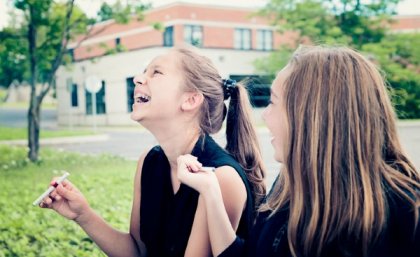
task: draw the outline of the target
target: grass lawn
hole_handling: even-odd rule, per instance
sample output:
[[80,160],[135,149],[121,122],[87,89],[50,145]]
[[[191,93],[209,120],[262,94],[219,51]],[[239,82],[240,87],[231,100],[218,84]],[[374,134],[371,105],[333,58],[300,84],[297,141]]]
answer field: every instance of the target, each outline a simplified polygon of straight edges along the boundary
[[[27,139],[27,129],[25,128],[15,128],[0,126],[0,140],[10,140]],[[40,134],[40,138],[66,137],[75,136],[91,135],[95,133],[88,131],[81,131],[59,130],[55,131],[47,130],[41,130]]]
[[[13,102],[7,103],[9,102],[3,102],[1,96],[0,97],[0,108],[10,108],[19,109],[23,109],[27,110],[29,107],[29,102]],[[55,109],[57,108],[57,104],[55,103],[42,103],[41,109]]]
[[136,165],[135,161],[128,161],[118,157],[105,155],[97,157],[91,156],[83,156],[75,153],[61,152],[54,149],[41,148],[40,159],[39,163],[30,163],[26,158],[26,149],[22,147],[13,147],[0,145],[0,204],[1,208],[0,217],[0,257],[9,256],[75,256],[79,257],[88,256],[106,256],[99,249],[75,223],[60,216],[53,211],[32,206],[32,202],[47,188],[52,177],[61,175],[64,169],[71,174],[69,178],[83,193],[95,210],[114,227],[128,232],[129,220],[131,208],[133,181]]

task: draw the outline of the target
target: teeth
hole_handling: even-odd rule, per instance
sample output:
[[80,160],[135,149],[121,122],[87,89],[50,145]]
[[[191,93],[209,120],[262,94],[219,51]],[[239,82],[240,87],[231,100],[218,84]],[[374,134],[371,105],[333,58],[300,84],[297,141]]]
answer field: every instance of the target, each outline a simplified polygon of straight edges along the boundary
[[150,101],[151,97],[150,96],[139,93],[135,94],[137,95],[134,95],[135,102],[137,103],[141,103]]

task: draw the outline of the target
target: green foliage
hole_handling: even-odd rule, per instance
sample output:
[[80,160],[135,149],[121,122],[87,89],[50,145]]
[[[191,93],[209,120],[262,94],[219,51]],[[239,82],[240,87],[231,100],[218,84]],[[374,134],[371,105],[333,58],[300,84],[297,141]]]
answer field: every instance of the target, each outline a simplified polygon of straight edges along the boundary
[[[26,128],[15,128],[0,126],[0,141],[3,140],[8,140],[27,139],[27,133],[28,133]],[[91,135],[94,132],[86,131],[62,130],[42,130],[40,133],[40,137],[43,138],[66,137],[75,136]]]
[[373,0],[361,2],[360,0],[325,1],[319,0],[297,0],[293,1],[287,0],[271,0],[265,8],[259,14],[273,18],[273,23],[278,26],[279,31],[294,30],[300,33],[299,43],[305,38],[309,38],[312,42],[323,43],[328,43],[349,44],[359,47],[365,43],[378,42],[384,37],[390,21],[399,0]]
[[136,163],[116,157],[104,155],[98,157],[86,156],[49,149],[43,149],[40,153],[40,160],[34,164],[26,160],[26,149],[0,145],[0,205],[3,209],[0,213],[0,256],[73,256],[78,257],[105,256],[84,232],[74,222],[66,220],[52,211],[32,206],[32,202],[47,188],[51,179],[62,174],[64,169],[71,173],[70,180],[82,191],[89,201],[92,207],[114,227],[123,231],[128,231],[132,197],[132,187]]
[[341,40],[343,43],[349,40],[342,36],[342,32],[336,19],[330,14],[321,1],[313,0],[298,1],[280,0],[271,0],[268,4],[259,14],[270,17],[273,17],[273,22],[281,33],[290,30],[299,31],[300,38],[297,40],[301,41],[305,38],[309,38],[315,42],[322,41]]
[[375,43],[367,44],[362,47],[363,51],[373,56],[378,62],[381,68],[386,73],[386,78],[392,87],[392,99],[397,111],[398,117],[404,119],[420,118],[420,50],[418,49],[420,44],[420,33],[415,34],[391,34],[386,37],[379,43]]
[[[317,44],[344,44],[365,52],[369,56],[373,56],[377,60],[380,67],[386,73],[386,77],[391,86],[390,90],[393,102],[400,118],[420,118],[420,47],[420,34],[390,34],[389,29],[396,6],[400,0],[370,0],[366,1],[354,0],[329,1],[313,0],[271,0],[260,14],[271,18],[280,32],[290,30],[297,31],[299,35],[294,46],[310,41]],[[268,58],[256,62],[257,69],[263,72],[275,75],[286,63],[293,49],[288,47],[281,47]]]
[[163,23],[161,22],[155,22],[151,24],[154,29],[161,32],[164,32],[165,28]]
[[20,81],[27,80],[29,76],[28,67],[28,61],[25,53],[27,50],[27,43],[25,40],[24,31],[19,28],[10,27],[3,29],[0,33],[0,85],[7,87],[15,80]]
[[97,14],[99,19],[99,21],[105,21],[111,19],[112,19],[113,15],[113,10],[111,5],[106,2],[103,2],[100,8],[100,9]]
[[282,68],[286,66],[287,63],[291,57],[293,51],[292,47],[285,45],[281,45],[279,49],[268,56],[269,57],[258,59],[254,62],[254,66],[255,66],[257,70],[262,71],[266,74],[273,79],[274,79],[277,72],[281,70]]
[[131,19],[133,15],[137,15],[137,20],[144,20],[144,11],[151,8],[151,4],[144,4],[137,1],[127,4],[127,1],[124,5],[120,0],[118,0],[113,4],[111,5],[105,2],[101,6],[98,12],[99,21],[104,21],[108,20],[113,19],[118,23],[128,23]]
[[[92,23],[81,10],[77,6],[73,6],[71,15],[68,25],[65,18],[69,7],[69,2],[55,1],[41,1],[15,0],[15,7],[23,12],[25,19],[21,25],[24,35],[28,34],[30,24],[34,27],[36,35],[35,49],[34,57],[36,61],[36,74],[37,82],[42,83],[48,83],[52,73],[55,73],[55,62],[63,47],[63,43],[68,35],[70,41],[78,34],[85,33],[87,26]],[[22,54],[28,57],[28,43],[25,42],[26,48]],[[68,32],[65,31],[68,26]],[[26,42],[29,39],[25,38]],[[69,58],[63,58],[66,60]]]
[[120,44],[119,44],[114,47],[110,47],[105,43],[100,43],[99,46],[100,47],[104,49],[104,51],[103,55],[109,55],[121,52],[123,52],[127,51],[127,49],[124,45]]
[[6,88],[2,87],[0,87],[0,106],[2,102],[6,100],[7,92]]

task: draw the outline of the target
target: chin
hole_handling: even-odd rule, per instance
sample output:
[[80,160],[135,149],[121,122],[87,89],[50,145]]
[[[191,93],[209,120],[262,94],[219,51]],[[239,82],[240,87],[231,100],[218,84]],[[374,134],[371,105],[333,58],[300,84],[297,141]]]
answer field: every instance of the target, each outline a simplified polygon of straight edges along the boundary
[[282,163],[283,163],[284,159],[285,158],[283,158],[277,153],[275,153],[274,156],[274,158],[277,162]]
[[130,118],[134,121],[139,122],[141,122],[142,118],[142,116],[133,112],[130,114]]

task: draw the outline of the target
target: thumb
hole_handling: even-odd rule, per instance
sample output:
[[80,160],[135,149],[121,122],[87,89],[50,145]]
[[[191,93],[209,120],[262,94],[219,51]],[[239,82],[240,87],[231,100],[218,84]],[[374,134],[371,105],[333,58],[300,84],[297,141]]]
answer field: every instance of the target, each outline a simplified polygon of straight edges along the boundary
[[59,184],[56,189],[56,190],[58,194],[66,199],[71,201],[76,200],[77,196],[77,193],[67,189],[61,184]]

